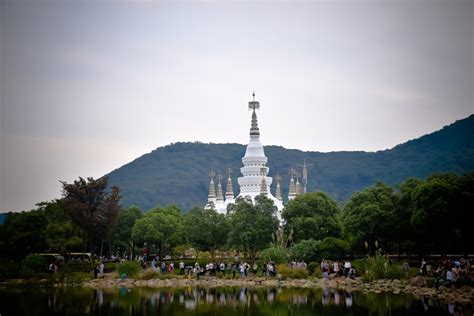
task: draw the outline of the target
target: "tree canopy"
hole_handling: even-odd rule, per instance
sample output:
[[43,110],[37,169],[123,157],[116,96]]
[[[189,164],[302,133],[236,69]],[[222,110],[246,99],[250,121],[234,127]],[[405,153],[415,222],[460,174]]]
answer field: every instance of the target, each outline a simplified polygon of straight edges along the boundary
[[59,201],[71,220],[86,233],[91,252],[94,252],[97,241],[102,241],[108,238],[112,229],[115,226],[118,215],[121,210],[120,200],[121,198],[119,188],[114,186],[109,191],[107,190],[108,180],[106,176],[96,180],[90,177],[86,179],[81,177],[70,184],[62,181],[63,193],[63,198]]
[[215,209],[192,208],[185,216],[185,228],[187,240],[192,244],[192,246],[198,250],[205,251],[213,251],[219,248],[221,248],[225,245],[230,227],[227,218],[224,214],[219,214]]
[[382,183],[378,183],[374,186],[354,194],[345,206],[343,211],[344,233],[349,238],[360,248],[366,242],[370,253],[375,253],[376,248],[375,241],[388,248],[390,240],[390,233],[393,228],[393,224],[396,220],[396,210],[398,206],[399,198],[393,188]]
[[228,237],[228,244],[236,249],[242,250],[255,257],[257,251],[265,248],[272,242],[272,234],[278,229],[279,223],[276,213],[277,209],[272,200],[262,195],[255,197],[255,205],[243,199],[238,199],[229,219],[230,225],[230,229]]
[[132,238],[134,242],[141,244],[145,242],[155,244],[162,256],[164,249],[168,250],[177,245],[184,242],[184,218],[179,209],[173,205],[162,208],[158,207],[147,212],[141,218],[136,220],[132,230]]
[[324,192],[312,192],[298,196],[293,200],[289,201],[285,207],[282,216],[286,223],[286,230],[293,229],[294,233],[293,238],[295,242],[308,239],[321,240],[326,237],[336,237],[340,235],[341,229],[338,217],[339,209],[336,202]]

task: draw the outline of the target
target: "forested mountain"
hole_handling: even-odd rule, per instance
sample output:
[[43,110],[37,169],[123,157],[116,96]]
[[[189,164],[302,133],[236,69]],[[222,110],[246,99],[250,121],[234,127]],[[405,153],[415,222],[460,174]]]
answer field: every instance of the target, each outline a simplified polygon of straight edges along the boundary
[[[285,199],[288,191],[290,167],[300,164],[305,160],[307,164],[314,164],[309,170],[308,191],[321,190],[326,192],[342,203],[354,192],[358,191],[379,181],[395,185],[410,177],[422,178],[436,172],[449,172],[462,173],[474,170],[474,114],[467,118],[456,122],[438,131],[399,145],[391,149],[377,152],[308,152],[286,149],[279,146],[265,146],[265,152],[269,160],[270,175],[274,177],[278,172],[282,177],[282,188]],[[245,145],[233,144],[176,143],[155,150],[109,173],[109,184],[118,186],[122,189],[124,206],[136,205],[145,210],[158,205],[177,204],[183,211],[195,206],[202,206],[206,203],[209,183],[208,173],[211,169],[222,172],[231,166],[233,173],[234,194],[238,193],[237,177],[240,176],[241,159],[245,151]],[[222,187],[225,191],[225,180]]]

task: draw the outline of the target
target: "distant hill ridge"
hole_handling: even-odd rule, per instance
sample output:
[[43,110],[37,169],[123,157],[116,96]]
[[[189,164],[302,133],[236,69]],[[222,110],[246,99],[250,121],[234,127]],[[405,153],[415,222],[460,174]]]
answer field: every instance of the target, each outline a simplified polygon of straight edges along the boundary
[[[391,149],[374,152],[308,152],[292,149],[286,149],[280,146],[265,146],[265,152],[269,160],[270,175],[274,177],[278,172],[282,177],[282,193],[286,199],[288,191],[289,177],[288,172],[290,167],[303,162],[314,165],[309,169],[308,191],[319,190],[325,191],[341,203],[347,200],[353,192],[358,191],[379,181],[394,185],[398,184],[410,177],[422,178],[436,172],[447,172],[464,173],[474,170],[474,114],[435,132],[396,146]],[[177,143],[158,148],[109,173],[109,184],[121,187],[125,206],[136,205],[145,210],[160,205],[175,204],[185,211],[194,206],[202,206],[206,203],[209,183],[208,174],[211,169],[223,172],[230,166],[233,171],[234,194],[238,194],[237,176],[240,176],[241,159],[245,151],[245,145],[237,144],[207,144],[197,142],[193,143]]]

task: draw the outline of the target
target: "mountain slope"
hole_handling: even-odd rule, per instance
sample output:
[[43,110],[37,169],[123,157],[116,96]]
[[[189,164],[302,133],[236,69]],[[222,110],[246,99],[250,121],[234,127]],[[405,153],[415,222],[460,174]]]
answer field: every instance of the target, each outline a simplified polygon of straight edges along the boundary
[[[361,152],[334,152],[326,153],[291,150],[278,146],[265,146],[265,152],[269,160],[270,175],[274,176],[278,171],[282,178],[283,196],[287,195],[289,180],[288,172],[290,167],[303,162],[314,165],[309,169],[308,191],[322,190],[328,193],[341,203],[349,198],[352,193],[380,181],[395,185],[410,177],[424,177],[435,172],[449,172],[462,173],[474,170],[474,114],[467,118],[456,122],[438,131],[399,145],[391,149],[373,153]],[[175,143],[155,150],[109,173],[109,184],[119,186],[123,192],[125,206],[136,205],[145,210],[155,206],[173,203],[186,210],[194,206],[202,206],[206,203],[209,179],[208,174],[211,169],[223,172],[230,166],[233,171],[234,194],[238,194],[238,186],[236,178],[240,176],[241,158],[245,152],[245,146],[237,144]],[[225,180],[222,187],[225,189]]]

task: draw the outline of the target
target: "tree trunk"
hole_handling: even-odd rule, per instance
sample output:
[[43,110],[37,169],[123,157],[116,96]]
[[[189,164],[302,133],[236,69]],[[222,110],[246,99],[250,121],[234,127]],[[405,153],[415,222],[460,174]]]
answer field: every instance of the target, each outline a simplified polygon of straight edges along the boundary
[[90,249],[91,255],[93,258],[94,254],[94,242],[92,238],[90,241]]
[[110,238],[109,236],[108,240],[109,252],[109,253],[110,258],[113,254],[111,243]]
[[160,259],[163,260],[163,248],[164,242],[162,241],[160,241],[160,247],[159,251]]
[[399,239],[398,244],[398,258],[400,261],[401,255],[401,239]]
[[103,248],[104,240],[101,240],[101,244],[100,253],[99,257],[102,257],[103,252]]

